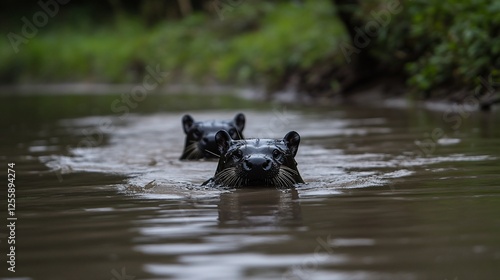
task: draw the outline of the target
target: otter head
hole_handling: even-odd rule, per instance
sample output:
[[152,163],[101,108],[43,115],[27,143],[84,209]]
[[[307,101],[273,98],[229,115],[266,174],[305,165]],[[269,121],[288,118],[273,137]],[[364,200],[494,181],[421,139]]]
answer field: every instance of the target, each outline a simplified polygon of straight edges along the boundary
[[190,115],[184,115],[182,121],[183,129],[186,135],[184,150],[180,159],[190,159],[213,158],[217,158],[219,155],[219,151],[215,142],[215,135],[218,131],[223,130],[227,131],[234,139],[243,139],[242,131],[243,131],[245,124],[245,118],[244,114],[240,113],[235,116],[233,120],[225,121],[200,121],[196,122]]
[[300,137],[298,133],[294,131],[287,133],[283,139],[257,139],[235,140],[225,131],[220,131],[215,135],[215,139],[220,155],[219,162],[213,181],[216,185],[228,187],[269,186],[280,188],[287,188],[292,186],[297,183],[304,183],[297,169],[297,165],[295,158],[300,141]]

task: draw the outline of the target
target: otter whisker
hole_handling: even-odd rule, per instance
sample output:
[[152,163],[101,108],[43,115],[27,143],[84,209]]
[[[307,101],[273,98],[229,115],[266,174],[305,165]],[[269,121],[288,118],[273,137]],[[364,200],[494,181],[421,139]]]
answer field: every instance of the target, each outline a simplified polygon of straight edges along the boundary
[[236,173],[236,169],[233,167],[229,167],[225,169],[224,169],[217,174],[214,178],[217,183],[221,185],[226,187],[230,187],[232,185],[237,184],[238,179],[239,179]]
[[193,145],[188,145],[185,149],[185,153],[188,153],[189,154],[193,152],[194,149],[195,151],[196,147],[191,146]]
[[233,177],[233,181],[232,183],[233,187],[239,187],[241,183],[241,178],[235,174],[234,179]]
[[298,175],[298,171],[295,170],[287,166],[282,165],[280,168],[281,170],[282,168],[284,172],[285,171],[294,175]]
[[226,179],[230,176],[230,169],[232,168],[229,168],[225,169],[219,172],[215,177],[215,179],[227,180]]
[[237,187],[236,188],[241,186],[241,183],[242,179],[236,176],[234,179],[233,187]]
[[288,182],[292,182],[293,183],[294,181],[293,176],[292,176],[288,173],[283,171],[279,173],[279,176],[284,180]]
[[274,179],[273,177],[273,184],[277,186],[278,187],[280,187],[281,183],[278,178],[279,177],[275,177]]
[[284,183],[283,182],[279,176],[278,176],[274,178],[273,177],[273,182],[276,187],[278,188],[282,188],[284,187]]
[[273,185],[274,185],[278,188],[280,188],[281,187],[279,181],[278,183],[278,179],[275,178],[274,177],[272,181]]
[[219,182],[223,182],[227,181],[229,174],[228,176],[227,172],[225,173],[219,173],[215,178],[215,179],[219,184]]
[[221,156],[213,152],[208,150],[209,149],[205,149],[205,152],[209,153],[218,158]]
[[297,173],[292,169],[285,166],[281,166],[274,180],[275,185],[279,186],[280,188],[283,187],[288,187],[295,184],[296,182],[294,178],[294,173]]
[[281,183],[280,187],[289,187],[290,185],[288,180],[286,176],[283,176],[283,175],[280,171],[280,175],[279,173],[278,177]]
[[236,178],[235,187],[240,187],[242,184],[243,179],[239,177]]
[[191,141],[187,146],[185,150],[186,154],[186,156],[188,159],[192,159],[199,158],[201,154],[201,151],[199,150],[198,143],[195,141]]
[[200,153],[201,154],[198,150],[194,150],[190,152],[189,152],[187,156],[188,159],[194,159],[199,158]]
[[281,188],[279,181],[275,178],[268,178],[270,179],[266,179],[266,184],[269,186],[273,186],[278,189],[279,188]]
[[298,175],[298,172],[290,168],[285,166],[281,166],[280,170],[279,172],[283,175],[290,179],[290,180],[295,181],[294,176]]
[[281,188],[281,183],[278,176],[273,178],[272,177],[273,185],[274,185],[278,188]]
[[232,170],[229,170],[226,172],[227,176],[225,178],[225,183],[227,187],[231,187],[235,183],[237,179]]

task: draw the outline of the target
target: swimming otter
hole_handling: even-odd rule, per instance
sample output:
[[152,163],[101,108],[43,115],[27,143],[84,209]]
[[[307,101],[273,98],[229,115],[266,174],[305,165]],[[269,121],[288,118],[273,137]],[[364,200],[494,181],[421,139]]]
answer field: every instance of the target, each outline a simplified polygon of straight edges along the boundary
[[225,131],[219,131],[215,136],[215,141],[220,152],[220,156],[217,168],[214,177],[204,183],[203,185],[211,183],[217,186],[230,187],[271,186],[279,188],[288,188],[298,183],[304,183],[297,169],[297,164],[294,158],[297,152],[300,141],[300,137],[298,133],[294,131],[287,133],[283,139],[257,139],[233,140],[229,134]]
[[219,151],[215,142],[215,134],[220,130],[225,130],[235,139],[243,139],[242,131],[243,131],[245,124],[245,118],[244,114],[240,113],[235,116],[233,120],[225,121],[201,121],[195,122],[193,118],[187,114],[183,116],[182,121],[183,129],[186,135],[184,150],[180,158],[181,160],[186,159],[191,160],[205,158],[217,158],[219,155]]

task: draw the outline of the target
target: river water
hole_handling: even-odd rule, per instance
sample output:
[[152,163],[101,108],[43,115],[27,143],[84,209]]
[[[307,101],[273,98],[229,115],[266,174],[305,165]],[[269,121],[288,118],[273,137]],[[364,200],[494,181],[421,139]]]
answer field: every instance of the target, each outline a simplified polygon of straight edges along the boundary
[[[2,108],[7,114],[3,121],[0,156],[4,165],[3,182],[7,188],[7,163],[15,162],[16,182],[15,273],[8,271],[6,261],[8,232],[1,231],[1,277],[7,279],[351,279],[499,279],[500,271],[500,138],[498,111],[482,113],[451,107],[439,110],[361,106],[318,108],[277,105],[251,105],[212,103],[204,110],[191,110],[187,102],[197,102],[196,98],[172,97],[177,102],[122,115],[93,111],[95,100],[83,101],[84,112],[76,116],[60,108],[59,96],[45,97],[42,102],[34,97],[4,97]],[[189,112],[196,120],[229,119],[239,112],[244,112],[247,118],[245,137],[281,138],[290,130],[298,131],[302,138],[297,156],[298,168],[306,183],[290,190],[264,189],[211,189],[199,185],[214,174],[215,161],[179,162],[184,140],[181,124],[182,115]],[[2,220],[7,224],[6,191],[2,191]],[[57,112],[49,112],[35,106],[24,105],[30,102],[43,103]]]

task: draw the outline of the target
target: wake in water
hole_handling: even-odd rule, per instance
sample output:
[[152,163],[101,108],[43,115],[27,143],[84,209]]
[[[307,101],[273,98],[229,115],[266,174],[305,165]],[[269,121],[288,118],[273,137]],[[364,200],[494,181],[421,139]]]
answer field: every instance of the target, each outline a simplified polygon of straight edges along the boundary
[[[432,157],[420,157],[411,153],[394,153],[381,152],[376,142],[370,142],[370,137],[391,134],[391,129],[385,126],[386,119],[380,118],[358,119],[349,119],[336,115],[327,116],[311,114],[307,115],[289,111],[281,115],[274,112],[244,112],[247,117],[246,138],[281,138],[288,130],[295,130],[299,132],[303,140],[296,159],[305,183],[297,186],[301,196],[336,194],[345,189],[390,185],[391,180],[408,176],[415,172],[411,169],[438,163],[452,161],[479,161],[488,159],[488,156],[470,156],[458,154]],[[56,155],[40,157],[49,168],[65,170],[67,172],[101,172],[125,175],[129,178],[126,184],[120,187],[123,191],[144,194],[154,194],[166,197],[205,196],[213,196],[227,189],[212,189],[199,186],[206,180],[214,175],[217,163],[215,160],[190,161],[180,161],[179,157],[182,152],[184,137],[180,119],[183,114],[159,114],[147,116],[130,116],[125,123],[107,127],[106,136],[107,142],[94,147],[87,145],[70,149],[70,155]],[[102,123],[113,124],[113,117],[94,117],[63,121],[60,125],[76,134],[84,134],[84,130]],[[366,145],[361,153],[354,153],[338,148],[331,147],[349,145],[349,139],[366,138]],[[197,117],[204,120],[232,118],[236,112],[196,112]]]

